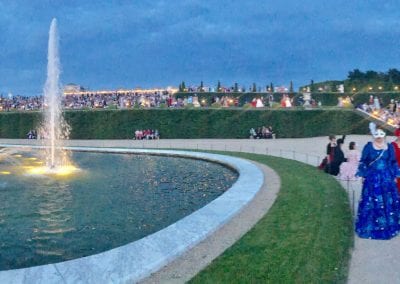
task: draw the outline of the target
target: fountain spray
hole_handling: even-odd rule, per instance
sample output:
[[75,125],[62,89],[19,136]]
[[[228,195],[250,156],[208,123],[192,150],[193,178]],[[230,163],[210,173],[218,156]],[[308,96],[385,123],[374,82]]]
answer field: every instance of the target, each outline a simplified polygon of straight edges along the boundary
[[44,117],[44,131],[45,141],[47,149],[46,154],[46,166],[51,169],[68,165],[69,161],[67,152],[61,149],[62,145],[62,139],[67,139],[68,137],[69,127],[63,118],[62,112],[61,101],[60,69],[60,64],[58,44],[59,41],[57,27],[57,20],[53,18],[49,31],[48,52],[47,77],[44,89],[44,98],[45,102]]

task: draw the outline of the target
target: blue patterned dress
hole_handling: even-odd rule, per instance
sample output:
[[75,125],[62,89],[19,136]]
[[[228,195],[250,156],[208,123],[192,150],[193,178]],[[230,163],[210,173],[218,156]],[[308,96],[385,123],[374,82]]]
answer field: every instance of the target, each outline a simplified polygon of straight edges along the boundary
[[378,239],[390,239],[398,234],[400,227],[399,223],[400,215],[400,204],[395,181],[395,177],[400,175],[393,147],[391,144],[387,144],[387,149],[383,150],[378,150],[374,148],[371,141],[364,147],[358,169],[357,176],[365,177],[362,189],[361,198],[359,204],[356,225],[356,231],[359,237],[363,238]]

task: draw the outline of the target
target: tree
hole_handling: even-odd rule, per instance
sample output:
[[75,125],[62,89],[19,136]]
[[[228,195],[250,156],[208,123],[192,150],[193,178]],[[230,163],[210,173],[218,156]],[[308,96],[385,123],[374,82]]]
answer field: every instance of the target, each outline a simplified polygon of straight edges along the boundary
[[390,77],[393,83],[398,84],[400,83],[400,71],[396,69],[389,69],[387,73],[389,78],[390,81]]
[[234,86],[234,92],[238,92],[238,83],[235,83]]
[[221,92],[221,84],[219,80],[218,79],[217,88],[217,92]]
[[349,72],[348,77],[349,80],[352,81],[363,81],[365,78],[365,73],[364,73],[358,69],[354,69],[354,70]]
[[272,81],[270,84],[270,92],[273,93],[274,91],[274,87]]
[[253,93],[257,92],[256,85],[256,83],[253,83],[252,88],[252,92],[255,92]]
[[314,82],[311,78],[310,87],[310,92],[313,93],[314,91]]
[[291,80],[290,83],[289,92],[292,93],[294,92],[293,87],[293,83]]
[[387,86],[388,90],[392,91],[394,87],[393,78],[390,76],[389,75],[389,80]]
[[183,80],[181,84],[182,92],[185,92],[186,90],[185,82]]
[[365,79],[369,81],[371,80],[375,80],[379,78],[380,77],[378,73],[378,72],[371,70],[367,70],[369,71],[366,71],[365,75]]
[[201,81],[200,86],[200,92],[204,92],[204,86],[203,81]]

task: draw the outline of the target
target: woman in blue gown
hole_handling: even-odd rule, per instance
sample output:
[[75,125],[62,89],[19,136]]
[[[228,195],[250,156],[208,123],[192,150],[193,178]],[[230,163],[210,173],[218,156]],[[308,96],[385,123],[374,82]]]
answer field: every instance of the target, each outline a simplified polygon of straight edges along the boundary
[[374,141],[366,144],[363,150],[358,170],[357,176],[363,177],[363,184],[360,202],[359,202],[356,226],[356,232],[360,238],[380,239],[383,240],[390,239],[398,234],[400,227],[399,223],[400,215],[400,205],[395,178],[400,174],[395,155],[393,146],[385,142],[385,133],[382,129],[378,129],[373,133]]

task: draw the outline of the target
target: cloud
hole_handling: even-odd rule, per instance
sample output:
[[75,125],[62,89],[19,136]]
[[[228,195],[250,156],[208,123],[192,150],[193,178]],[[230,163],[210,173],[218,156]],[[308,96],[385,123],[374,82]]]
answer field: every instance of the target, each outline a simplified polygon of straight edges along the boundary
[[90,86],[91,88],[145,86],[178,84],[182,79],[191,82],[223,80],[248,84],[254,81],[261,83],[272,81],[286,83],[292,80],[305,83],[312,79],[341,79],[354,67],[386,69],[398,65],[397,47],[400,19],[396,1],[343,1],[284,0],[280,1],[212,1],[208,0],[182,1],[175,0],[133,1],[54,0],[40,1],[0,1],[1,16],[0,21],[0,91],[11,89],[32,93],[41,92],[45,74],[48,30],[52,18],[56,17],[59,23],[61,63],[63,67],[62,80]]

